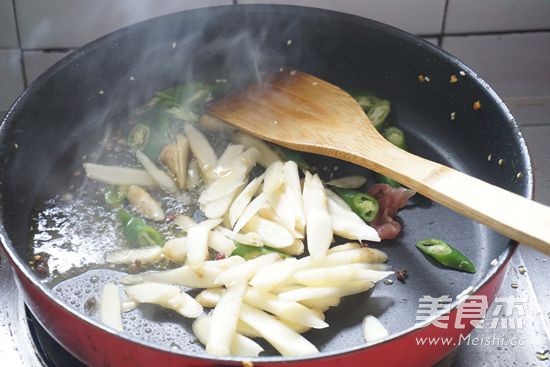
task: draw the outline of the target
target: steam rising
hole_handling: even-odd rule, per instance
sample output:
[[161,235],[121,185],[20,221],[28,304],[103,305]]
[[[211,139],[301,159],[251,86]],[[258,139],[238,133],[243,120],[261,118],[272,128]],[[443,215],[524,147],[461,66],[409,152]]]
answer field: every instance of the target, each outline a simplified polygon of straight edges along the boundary
[[[122,1],[96,0],[91,2],[85,1],[66,2],[62,1],[34,2],[17,4],[17,10],[23,13],[31,13],[27,6],[32,8],[32,13],[40,14],[40,19],[30,26],[24,25],[21,29],[22,44],[24,48],[77,48],[90,41],[125,26],[152,18],[197,7],[186,1],[163,1],[161,5],[155,0],[140,0]],[[202,0],[200,6],[207,6],[227,4],[227,1],[215,0]],[[59,20],[69,16],[75,17],[73,21],[59,22]]]
[[[238,89],[252,82],[259,82],[264,75],[296,63],[302,52],[300,36],[295,31],[297,23],[290,19],[282,24],[274,25],[272,19],[264,13],[248,13],[246,8],[241,9],[242,23],[237,20],[229,21],[219,14],[220,8],[202,10],[192,16],[182,17],[178,14],[149,21],[149,24],[142,24],[117,39],[108,41],[111,47],[108,51],[94,56],[98,63],[106,65],[116,65],[117,75],[112,75],[108,67],[103,75],[90,77],[99,77],[97,90],[90,90],[90,98],[101,100],[101,108],[87,110],[81,126],[93,126],[102,125],[106,134],[102,140],[104,145],[111,131],[107,123],[122,112],[131,110],[153,97],[157,91],[190,81],[203,81],[211,83],[218,81],[226,81],[232,89]],[[146,2],[136,8],[128,9],[128,19],[140,19],[152,14],[152,2]],[[120,60],[121,55],[125,55],[129,49],[130,59]],[[138,38],[132,35],[132,31],[139,34]],[[122,48],[122,52],[117,52],[117,48]],[[185,26],[191,20],[192,25]],[[258,23],[258,17],[263,18]]]
[[[69,155],[71,159],[52,172],[48,180],[53,193],[62,195],[69,191],[70,200],[48,201],[46,208],[38,217],[34,251],[50,253],[50,268],[62,274],[102,263],[104,255],[123,246],[117,238],[117,222],[112,211],[99,210],[103,200],[97,184],[81,176],[77,179],[72,178],[73,172],[81,172],[82,161],[120,164],[120,157],[113,153],[113,141],[124,139],[126,135],[118,136],[112,123],[124,123],[128,112],[152,98],[157,91],[189,81],[203,81],[211,83],[222,80],[234,88],[239,88],[253,81],[260,81],[264,73],[278,70],[299,55],[299,40],[289,38],[295,23],[291,21],[283,27],[274,27],[267,17],[260,27],[229,21],[208,11],[198,13],[190,18],[177,15],[151,21],[128,30],[124,30],[99,43],[99,47],[89,46],[72,54],[76,59],[81,58],[95,68],[100,65],[100,74],[87,71],[85,62],[80,68],[82,81],[90,87],[86,103],[74,107],[82,109],[82,118],[74,122],[72,135],[76,143]],[[186,204],[178,212],[193,215],[194,207]],[[246,23],[250,15],[245,14],[242,20]],[[69,189],[67,181],[78,187]],[[274,28],[278,30],[277,34],[271,33]]]

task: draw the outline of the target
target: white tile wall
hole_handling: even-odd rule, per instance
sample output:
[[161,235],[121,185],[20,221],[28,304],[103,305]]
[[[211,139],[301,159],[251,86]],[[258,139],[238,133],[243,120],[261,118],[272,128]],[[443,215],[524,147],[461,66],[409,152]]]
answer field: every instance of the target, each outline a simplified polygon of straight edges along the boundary
[[12,0],[0,0],[0,48],[14,48],[18,47],[16,28],[13,5]]
[[24,48],[75,48],[123,26],[149,18],[178,11],[207,6],[232,4],[232,0],[165,0],[161,1],[149,0],[42,0],[15,0],[22,46]]
[[70,52],[55,52],[33,51],[24,51],[23,54],[24,68],[26,76],[27,82],[29,84],[35,79],[43,72],[51,66],[69,53]]
[[459,58],[471,67],[494,88],[501,97],[534,96],[550,96],[550,32],[520,34],[447,37],[443,38],[442,47]]
[[550,1],[545,0],[449,0],[446,23],[445,32],[480,32],[503,31],[542,29],[550,30]]
[[[550,113],[550,73],[547,66],[550,62],[550,0],[448,0],[446,32],[482,32],[539,29],[549,29],[549,32],[478,36],[444,36],[443,47],[461,58],[490,83],[505,100],[519,120],[531,124],[550,122],[547,117]],[[22,44],[24,68],[29,83],[47,68],[66,54],[62,52],[44,52],[40,49],[74,48],[122,26],[148,18],[172,12],[198,7],[232,4],[233,0],[39,0],[0,0],[0,49],[16,49],[18,44],[13,5],[15,1]],[[436,45],[443,21],[445,0],[255,0],[237,0],[243,4],[268,2],[316,7],[351,13],[385,22],[414,33],[433,36],[426,39]],[[5,110],[22,89],[22,73],[17,50],[5,50],[0,53],[0,111]]]
[[2,49],[0,52],[0,111],[6,111],[11,105],[17,97],[23,90],[23,78],[21,64],[21,53],[19,49]]
[[441,32],[445,1],[441,0],[340,0],[296,0],[292,1],[286,0],[238,0],[238,4],[263,3],[268,3],[285,4],[307,6],[339,11],[374,19],[417,34],[437,34]]
[[548,149],[548,143],[550,139],[550,126],[546,125],[547,126],[532,126],[523,128],[522,130],[524,134],[530,151],[533,156],[533,163],[536,187],[535,188],[535,200],[540,202],[546,205],[550,205],[550,165],[548,164],[550,161],[550,149]]
[[544,95],[542,96],[532,96],[510,97],[505,97],[504,101],[511,111],[517,121],[523,125],[537,125],[550,124],[550,95]]
[[438,44],[438,39],[433,37],[428,37],[423,39],[437,46]]

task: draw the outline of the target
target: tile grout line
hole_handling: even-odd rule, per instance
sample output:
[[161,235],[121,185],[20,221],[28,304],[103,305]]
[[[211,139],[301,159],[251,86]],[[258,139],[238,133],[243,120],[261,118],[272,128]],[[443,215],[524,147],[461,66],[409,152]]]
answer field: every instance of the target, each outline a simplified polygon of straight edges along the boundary
[[520,101],[528,99],[528,100],[537,99],[550,99],[550,93],[548,94],[542,94],[536,93],[538,94],[533,94],[522,96],[510,96],[507,97],[505,96],[501,98],[506,102],[507,101]]
[[449,0],[445,0],[445,5],[444,5],[442,21],[441,26],[440,33],[438,37],[438,47],[442,47],[443,39],[446,25],[446,21],[448,12]]
[[537,123],[535,122],[519,124],[519,128],[521,129],[525,127],[529,127],[530,128],[534,127],[538,128],[549,127],[550,125],[550,120],[549,122]]
[[69,52],[74,50],[75,48],[66,47],[68,48],[60,47],[58,47],[60,48],[20,48],[24,51],[37,51],[47,53],[54,53]]
[[26,73],[25,65],[23,55],[23,49],[21,43],[21,38],[19,26],[19,21],[17,15],[17,11],[15,1],[16,0],[12,0],[13,13],[16,30],[17,43],[18,43],[20,58],[20,62],[21,70],[23,81],[24,88],[26,88],[28,84],[28,81]]
[[[438,40],[438,45],[439,47],[443,37],[457,37],[480,36],[518,35],[526,35],[546,33],[550,34],[550,29],[547,30],[524,30],[502,31],[480,32],[474,32],[470,33],[466,32],[462,33],[444,33],[443,31],[439,33],[415,34],[417,36],[421,38],[434,38]],[[20,41],[18,21],[16,20],[17,35],[19,47],[23,51],[32,51],[55,52],[67,52],[75,49],[74,48],[68,47],[60,47],[38,48],[28,47],[30,48],[21,47]],[[0,47],[0,50],[10,50],[15,49],[12,47]],[[238,5],[238,0],[233,0],[233,5]],[[445,25],[443,20],[442,29]]]
[[63,47],[55,48],[38,48],[12,47],[0,47],[0,51],[5,50],[12,50],[19,49],[24,52],[27,51],[37,51],[46,53],[65,52],[69,52],[75,50],[76,48],[67,47],[67,48]]
[[478,36],[496,36],[503,35],[526,34],[541,34],[550,33],[550,28],[544,28],[540,29],[522,29],[512,30],[490,31],[482,31],[474,32],[476,31],[468,32],[456,32],[442,33],[442,36],[447,37],[455,37]]

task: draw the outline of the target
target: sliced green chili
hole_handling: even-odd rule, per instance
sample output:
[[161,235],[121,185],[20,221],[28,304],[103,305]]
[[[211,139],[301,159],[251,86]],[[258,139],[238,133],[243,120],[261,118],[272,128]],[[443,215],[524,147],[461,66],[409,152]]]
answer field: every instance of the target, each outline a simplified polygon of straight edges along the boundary
[[189,82],[157,92],[156,95],[162,105],[167,108],[182,106],[198,106],[202,107],[208,100],[212,99],[215,88],[213,85],[206,84],[198,82]]
[[159,105],[166,109],[168,113],[177,119],[190,123],[194,123],[198,122],[199,118],[204,112],[205,104],[211,100],[217,95],[227,89],[227,83],[207,84],[199,82],[190,82],[155,93]]
[[368,95],[355,95],[354,98],[363,109],[366,112],[373,106],[377,103],[381,101],[381,99],[374,95],[370,95],[366,94]]
[[149,138],[150,132],[150,128],[146,125],[142,123],[137,123],[134,127],[130,132],[128,138],[128,144],[133,148],[141,150],[146,145]]
[[115,185],[104,188],[103,192],[105,201],[110,207],[115,208],[121,207],[126,198],[127,192],[127,186],[113,186]]
[[164,110],[156,108],[147,115],[146,122],[137,124],[131,131],[128,137],[128,144],[135,149],[142,150],[147,156],[153,160],[157,160],[162,150],[166,145],[171,143],[175,140],[176,128],[172,125],[169,114]]
[[151,226],[146,224],[144,220],[131,214],[131,213],[124,209],[119,209],[117,212],[117,217],[121,224],[123,233],[128,243],[132,247],[143,247],[155,245],[163,246],[164,242],[164,239],[161,233]]
[[455,269],[471,273],[475,273],[476,269],[474,263],[458,250],[444,241],[437,239],[427,239],[416,242],[416,247],[426,255],[430,257],[435,261],[444,266]]
[[192,110],[192,108],[183,106],[176,106],[167,110],[168,113],[176,119],[183,121],[188,123],[195,124],[199,121],[200,117],[200,115]]
[[404,187],[400,184],[400,183],[386,176],[382,175],[378,173],[375,173],[376,180],[381,183],[384,183],[396,188]]
[[289,160],[293,161],[297,164],[298,168],[302,170],[303,171],[312,171],[312,168],[303,157],[299,152],[282,147],[278,146],[277,145],[276,149],[280,154],[285,161],[289,161]]
[[384,138],[394,145],[404,150],[407,150],[407,144],[406,144],[404,132],[399,128],[392,126],[387,128],[386,128],[383,133]]
[[[389,142],[398,147],[404,150],[407,150],[407,146],[404,134],[402,130],[396,127],[389,127],[384,130],[383,135]],[[387,184],[393,187],[398,188],[403,186],[396,181],[386,176],[376,173],[375,175],[378,182]]]
[[389,101],[385,100],[381,100],[373,105],[366,113],[369,119],[373,125],[377,130],[381,131],[385,125],[386,119],[389,114],[391,110],[391,105]]
[[252,259],[256,257],[270,253],[277,253],[284,257],[290,256],[273,248],[265,246],[258,247],[256,246],[246,245],[241,243],[235,242],[236,247],[231,254],[231,256],[240,256],[247,260]]
[[227,88],[226,83],[208,84],[196,82],[190,82],[157,92],[154,99],[143,107],[139,117],[140,123],[133,128],[128,137],[129,146],[143,151],[149,158],[156,160],[164,147],[174,141],[178,130],[182,128],[182,121],[186,123],[196,123],[204,112],[205,104]]
[[356,190],[350,189],[346,189],[334,187],[333,190],[347,203],[350,208],[366,222],[372,222],[376,217],[378,213],[379,209],[379,204],[377,200],[373,197],[369,195]]

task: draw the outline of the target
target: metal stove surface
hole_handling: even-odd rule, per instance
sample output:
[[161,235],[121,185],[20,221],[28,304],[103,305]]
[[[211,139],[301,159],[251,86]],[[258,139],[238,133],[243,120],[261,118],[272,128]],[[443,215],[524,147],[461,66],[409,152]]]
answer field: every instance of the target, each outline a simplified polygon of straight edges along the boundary
[[87,367],[69,353],[50,336],[47,332],[34,318],[28,309],[25,308],[28,318],[28,322],[31,335],[33,337],[33,341],[39,355],[44,360],[45,366],[52,367]]
[[36,348],[28,325],[23,298],[15,282],[13,273],[2,253],[0,253],[0,355],[2,359],[2,364],[8,366],[27,367],[44,366],[48,366],[45,361]]
[[12,271],[4,257],[0,256],[0,357],[2,366],[19,367],[86,367],[66,351],[52,338],[46,332],[33,317],[25,306],[22,294],[18,288]]

